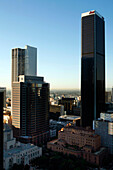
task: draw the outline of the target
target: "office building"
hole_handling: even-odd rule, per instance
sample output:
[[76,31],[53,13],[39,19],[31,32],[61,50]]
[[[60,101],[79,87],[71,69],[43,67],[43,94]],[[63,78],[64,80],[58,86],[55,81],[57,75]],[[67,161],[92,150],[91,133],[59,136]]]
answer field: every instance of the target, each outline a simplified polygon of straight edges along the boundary
[[33,76],[37,75],[37,48],[26,45],[25,48],[26,49],[16,48],[12,49],[12,83],[17,81],[19,80],[18,76],[21,75],[31,75],[29,76],[33,75]]
[[81,124],[83,127],[88,126],[92,126],[94,120],[99,117],[101,112],[104,111],[105,99],[105,22],[103,17],[98,13],[94,10],[95,11],[90,11],[82,14],[81,23],[82,34],[81,36],[82,40],[81,49],[81,121],[82,119]]
[[29,142],[38,145],[39,143],[43,143],[47,141],[49,137],[49,120],[48,116],[49,112],[49,84],[44,82],[44,78],[43,77],[31,76],[20,75],[19,77],[19,81],[17,82],[13,82],[12,87],[12,92],[13,96],[12,101],[12,124],[14,128],[14,136],[19,140],[22,142],[29,143]]
[[70,155],[74,155],[79,158],[81,157],[87,161],[91,163],[96,164],[101,166],[105,157],[107,156],[107,149],[103,147],[101,147],[100,142],[101,144],[101,140],[99,135],[95,135],[93,130],[80,127],[72,126],[69,123],[67,126],[61,129],[58,133],[58,139],[51,141],[47,143],[47,148],[52,150],[56,152],[61,152],[64,154]]
[[29,163],[31,160],[36,158],[42,156],[42,148],[29,143],[30,144],[25,144],[18,142],[16,142],[16,140],[13,136],[13,132],[9,125],[8,124],[4,124],[4,154],[3,159],[4,165],[4,169],[7,170],[11,169],[12,167],[15,163],[17,164],[21,164],[25,165],[28,164],[29,166]]
[[101,113],[100,116],[100,118],[96,120],[95,119],[93,123],[94,123],[95,134],[97,134],[101,136],[101,145],[108,148],[109,153],[112,154],[113,154],[113,111],[110,111],[106,113]]
[[67,98],[61,97],[63,98],[58,101],[59,103],[60,104],[64,106],[64,112],[65,110],[67,114],[72,114],[72,106],[73,106],[75,102],[75,98]]
[[55,105],[50,104],[49,117],[49,119],[58,120],[59,116],[64,114],[64,106],[63,105],[53,104]]

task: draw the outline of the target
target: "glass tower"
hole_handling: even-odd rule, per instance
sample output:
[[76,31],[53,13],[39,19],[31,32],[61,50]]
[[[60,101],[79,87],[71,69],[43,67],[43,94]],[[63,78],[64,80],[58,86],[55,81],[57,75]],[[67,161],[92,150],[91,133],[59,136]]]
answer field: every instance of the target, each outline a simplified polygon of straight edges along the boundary
[[85,127],[86,126],[91,126],[92,128],[93,121],[100,117],[100,113],[104,110],[105,98],[105,25],[104,18],[99,14],[95,11],[88,11],[90,12],[83,13],[81,19],[81,30],[82,28],[81,36],[82,40],[81,49],[81,125]]
[[35,144],[35,145],[46,142],[48,140],[49,136],[49,88],[49,84],[45,82],[43,77],[31,76],[20,75],[19,78],[19,82],[14,82],[13,85],[13,100],[12,105],[13,109],[12,118],[12,123],[14,132],[14,136],[18,139],[23,142],[28,143],[30,142]]

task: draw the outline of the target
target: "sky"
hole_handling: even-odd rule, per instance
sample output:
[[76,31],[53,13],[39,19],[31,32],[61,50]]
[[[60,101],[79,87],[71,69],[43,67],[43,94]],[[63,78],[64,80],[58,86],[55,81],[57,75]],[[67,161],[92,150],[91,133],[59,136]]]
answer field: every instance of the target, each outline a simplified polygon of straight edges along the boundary
[[16,47],[23,48],[27,45],[33,46],[37,48],[38,52],[37,59],[37,76],[43,76],[46,82],[50,83],[50,89],[80,89],[81,83],[81,13],[83,13],[92,10],[97,10],[105,19],[105,37],[106,69],[106,87],[110,89],[113,85],[113,0],[96,0],[94,1],[88,0],[28,0],[0,0],[0,86],[9,89],[11,88],[11,49]]

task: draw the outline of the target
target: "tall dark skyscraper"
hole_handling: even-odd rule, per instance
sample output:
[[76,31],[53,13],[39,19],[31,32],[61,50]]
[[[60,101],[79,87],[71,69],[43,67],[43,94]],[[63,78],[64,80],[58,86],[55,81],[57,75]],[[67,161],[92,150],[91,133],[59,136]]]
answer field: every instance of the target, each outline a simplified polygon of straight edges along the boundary
[[82,34],[81,36],[82,40],[81,57],[81,125],[84,126],[92,126],[93,122],[95,119],[100,117],[100,112],[104,110],[105,96],[105,25],[104,18],[99,14],[95,11],[91,11],[82,14],[81,23]]
[[13,98],[12,107],[13,112],[12,116],[12,124],[14,128],[14,136],[21,141],[27,143],[33,143],[36,145],[40,143],[43,143],[47,141],[49,137],[49,116],[48,118],[49,110],[49,84],[44,82],[44,78],[43,77],[31,76],[20,75],[19,78],[19,82],[13,82]]

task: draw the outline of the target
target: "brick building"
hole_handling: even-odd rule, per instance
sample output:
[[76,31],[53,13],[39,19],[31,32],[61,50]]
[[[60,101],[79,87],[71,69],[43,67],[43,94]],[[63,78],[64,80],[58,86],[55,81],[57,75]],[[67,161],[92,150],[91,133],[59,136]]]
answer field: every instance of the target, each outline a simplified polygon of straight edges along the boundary
[[76,156],[77,157],[82,157],[87,161],[91,163],[96,164],[101,166],[104,158],[106,157],[107,153],[107,149],[103,147],[101,149],[101,139],[99,135],[95,135],[93,130],[92,130],[88,128],[87,129],[79,127],[69,126],[68,124],[68,126],[61,129],[58,134],[58,139],[50,142],[49,141],[47,145],[48,149],[54,150],[52,151],[62,152],[65,154],[71,154]]

